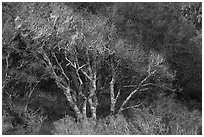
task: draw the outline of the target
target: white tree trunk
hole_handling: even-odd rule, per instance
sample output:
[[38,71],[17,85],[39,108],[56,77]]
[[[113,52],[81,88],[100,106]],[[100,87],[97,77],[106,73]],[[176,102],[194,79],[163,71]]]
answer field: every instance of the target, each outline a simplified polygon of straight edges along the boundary
[[72,88],[68,87],[67,88],[64,92],[67,98],[68,102],[69,102],[71,107],[74,109],[77,119],[78,120],[80,121],[83,117],[82,112],[81,114],[80,110],[77,105],[75,101],[74,103],[72,96],[71,95],[71,89]]

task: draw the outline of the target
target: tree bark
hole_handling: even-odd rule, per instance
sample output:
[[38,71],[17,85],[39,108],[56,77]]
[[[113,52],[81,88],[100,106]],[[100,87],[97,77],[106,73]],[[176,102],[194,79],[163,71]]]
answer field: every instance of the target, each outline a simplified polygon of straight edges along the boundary
[[77,120],[81,120],[83,117],[80,111],[80,110],[77,105],[76,102],[74,102],[71,95],[71,91],[70,87],[67,87],[66,92],[65,90],[65,94],[67,98],[67,99],[69,102],[71,107],[73,108],[77,118]]
[[78,120],[80,121],[83,117],[82,112],[81,114],[80,110],[77,105],[75,101],[74,103],[72,96],[71,95],[71,89],[72,88],[68,87],[67,88],[64,92],[66,96],[68,101],[69,101],[71,107],[74,109],[77,119]]
[[87,100],[89,101],[89,102],[92,115],[92,117],[95,121],[96,119],[96,115],[97,117],[96,112],[97,107],[98,103],[98,100],[95,94]]
[[115,113],[115,104],[116,102],[114,90],[115,80],[115,71],[113,67],[112,68],[112,78],[110,84],[110,91],[111,105],[111,109],[110,107],[111,114]]
[[96,86],[97,82],[96,84],[97,79],[96,72],[97,72],[96,69],[96,56],[92,63],[92,66],[91,63],[89,56],[88,51],[87,49],[86,53],[88,68],[87,67],[89,74],[90,75],[87,75],[88,80],[89,78],[89,92],[88,101],[90,105],[90,109],[92,114],[92,117],[95,121],[96,119],[96,111],[98,104],[98,100],[96,94],[97,84]]
[[89,87],[90,93],[88,99],[90,106],[92,114],[92,118],[95,119],[96,119],[96,111],[98,104],[98,102],[97,97],[95,91],[96,93],[96,76],[95,72],[92,76],[92,79],[90,81],[90,89]]

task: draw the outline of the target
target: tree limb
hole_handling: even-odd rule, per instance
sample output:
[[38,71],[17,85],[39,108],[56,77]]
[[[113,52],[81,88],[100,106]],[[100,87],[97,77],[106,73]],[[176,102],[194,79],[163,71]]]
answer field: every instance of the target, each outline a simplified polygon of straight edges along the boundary
[[120,108],[119,111],[120,112],[124,106],[130,99],[141,87],[144,82],[147,81],[148,78],[152,76],[152,74],[154,74],[154,72],[153,70],[153,73],[150,73],[149,73],[147,77],[146,77],[140,82],[138,86],[134,91],[129,94],[129,95],[123,103]]
[[70,81],[66,74],[65,74],[64,70],[58,60],[55,54],[55,53],[52,52],[52,54],[54,57],[58,65],[59,66],[62,73],[68,82],[69,81]]

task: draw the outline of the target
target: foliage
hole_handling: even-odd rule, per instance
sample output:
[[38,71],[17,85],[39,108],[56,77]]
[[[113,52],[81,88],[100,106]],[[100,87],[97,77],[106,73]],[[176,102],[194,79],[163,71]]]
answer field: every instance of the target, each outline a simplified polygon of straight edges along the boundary
[[[40,79],[48,77],[55,79],[58,86],[63,89],[73,109],[74,109],[77,103],[73,102],[74,98],[80,99],[80,95],[90,100],[95,93],[95,88],[93,92],[90,87],[90,92],[83,92],[82,86],[89,86],[88,80],[93,83],[93,88],[96,84],[96,74],[97,68],[100,62],[100,57],[104,58],[103,57],[104,53],[104,47],[107,43],[103,37],[111,31],[107,25],[106,29],[106,18],[96,16],[92,15],[84,17],[80,14],[73,13],[73,10],[67,7],[60,4],[46,4],[38,5],[38,3],[25,3],[23,6],[24,9],[21,13],[21,17],[18,16],[15,21],[16,27],[20,32],[19,35],[20,35],[19,42],[22,36],[25,40],[30,40],[26,44],[25,51],[20,51],[28,53],[24,57],[31,57],[23,59],[24,56],[20,55],[18,62],[20,66],[14,66],[14,74],[9,75],[12,79],[17,78],[21,82],[26,81],[30,84],[39,82],[39,80],[31,81],[33,79]],[[10,66],[9,61],[9,52],[6,57],[5,68],[8,72],[11,72],[8,67]],[[78,91],[79,97],[74,97],[73,92],[73,85],[80,90]],[[79,75],[79,71],[84,74],[87,80],[81,80],[81,76]],[[74,80],[69,71],[72,71],[73,75],[77,75]],[[33,75],[30,78],[25,76],[30,74],[29,69]],[[40,78],[37,70],[41,69],[41,76]],[[46,13],[42,12],[43,8],[46,8]],[[68,89],[69,87],[72,93],[69,93]],[[71,70],[67,71],[66,66]],[[18,46],[14,49],[18,51]],[[20,76],[15,75],[17,72]],[[17,44],[17,46],[23,42]],[[51,13],[47,11],[51,11]],[[91,81],[95,81],[94,83]],[[18,69],[20,72],[19,74]]]
[[[202,72],[202,57],[201,47],[202,49],[201,3],[15,3],[3,3],[2,46],[3,100],[12,107],[18,104],[15,100],[21,100],[20,104],[25,107],[18,117],[25,112],[25,118],[30,120],[36,126],[29,126],[32,128],[20,129],[20,133],[13,134],[24,134],[24,131],[35,134],[40,121],[34,121],[41,116],[27,112],[29,103],[36,99],[40,100],[36,89],[40,89],[39,85],[43,85],[43,80],[52,81],[46,90],[42,95],[48,99],[55,98],[56,104],[61,105],[66,105],[64,112],[74,111],[76,120],[69,117],[63,119],[56,125],[57,130],[53,131],[54,134],[198,134],[201,126],[200,123],[201,120],[199,112],[193,110],[189,110],[171,97],[163,96],[159,97],[159,91],[168,92],[172,95],[176,94],[178,95],[186,94],[198,100],[202,100],[201,95],[202,88],[201,84]],[[8,115],[8,121],[12,121],[15,117],[12,113],[17,114],[20,110],[14,109]],[[112,114],[105,118],[99,119],[98,113]],[[12,128],[12,122],[8,123],[8,128]],[[43,105],[52,105],[49,101]],[[67,99],[62,103],[58,100]],[[150,103],[147,98],[152,98]],[[146,106],[140,107],[147,102]],[[102,109],[107,106],[106,111]],[[125,113],[125,118],[121,115]],[[190,98],[186,98],[189,102]],[[149,107],[153,103],[152,108]]]
[[[168,63],[172,66],[170,67],[177,71],[176,81],[174,82],[175,87],[179,87],[185,89],[181,91],[192,96],[192,92],[197,95],[198,100],[201,94],[201,89],[194,90],[186,86],[190,81],[190,85],[194,85],[191,83],[199,83],[196,81],[201,81],[201,53],[198,51],[202,51],[199,42],[197,42],[201,40],[201,31],[200,33],[201,25],[201,10],[202,8],[201,3],[115,3],[115,13],[113,18],[118,33],[136,45],[142,45],[142,49],[149,50],[155,49],[158,53],[164,53]],[[192,39],[198,38],[196,42]],[[200,83],[198,87],[201,87]]]

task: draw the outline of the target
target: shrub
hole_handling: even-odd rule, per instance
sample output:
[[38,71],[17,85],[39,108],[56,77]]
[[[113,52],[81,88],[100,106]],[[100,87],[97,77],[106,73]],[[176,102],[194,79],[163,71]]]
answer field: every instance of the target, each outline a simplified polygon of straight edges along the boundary
[[38,134],[38,132],[41,126],[42,122],[45,117],[42,116],[32,111],[28,112],[26,112],[24,116],[21,118],[26,119],[26,125],[16,123],[18,124],[14,126],[12,122],[15,120],[15,117],[8,115],[4,114],[2,118],[3,119],[2,126],[2,134],[5,135],[5,134],[8,135],[23,135],[27,134],[32,135]]
[[55,128],[54,134],[57,135],[125,135],[130,134],[129,127],[128,129],[128,124],[125,118],[121,115],[117,115],[115,116],[109,116],[103,119],[101,119],[96,122],[95,123],[92,119],[88,119],[78,123],[75,122],[72,118],[68,117],[67,117],[56,122],[54,122]]
[[132,108],[128,110],[127,111],[125,115],[127,117],[129,125],[131,128],[132,134],[153,135],[161,134],[163,133],[165,129],[165,125],[161,122],[162,120],[162,118],[161,117],[150,113],[150,112],[149,108]]
[[133,108],[125,110],[123,114],[125,115],[129,124],[131,132],[133,132],[130,134],[146,134],[155,135],[162,134],[169,135],[195,135],[202,134],[202,115],[200,111],[195,109],[194,110],[190,110],[185,106],[176,100],[174,99],[174,95],[169,95],[161,94],[160,96],[159,94],[159,99],[157,100],[149,106],[147,107]]
[[159,99],[154,102],[151,106],[145,107],[126,109],[123,114],[124,115],[118,114],[114,116],[111,115],[105,118],[97,120],[98,121],[94,122],[90,119],[84,120],[83,122],[77,123],[71,118],[69,117],[62,119],[55,123],[55,127],[56,131],[53,133],[58,135],[61,134],[65,135],[69,134],[76,135],[127,135],[132,134],[137,135],[135,134],[142,135],[193,135],[202,134],[202,121],[201,112],[197,110],[188,110],[187,107],[178,102],[174,99],[172,95],[165,96],[167,95],[162,94]]
[[161,95],[161,98],[155,102],[155,106],[154,108],[155,114],[156,114],[161,117],[162,117],[162,123],[164,123],[166,128],[167,129],[166,134],[181,135],[194,135],[201,134],[202,131],[200,130],[202,126],[202,116],[201,112],[195,109],[194,110],[190,110],[185,106],[178,101],[174,100],[173,97],[174,96],[167,96]]
[[54,122],[55,129],[56,130],[52,132],[56,135],[78,135],[82,134],[81,132],[82,128],[81,128],[80,124],[75,122],[74,119],[68,116],[67,116],[64,118]]
[[115,116],[109,116],[104,119],[99,120],[97,124],[96,130],[97,134],[102,135],[127,135],[132,133],[130,132],[128,123],[123,115],[117,115]]

